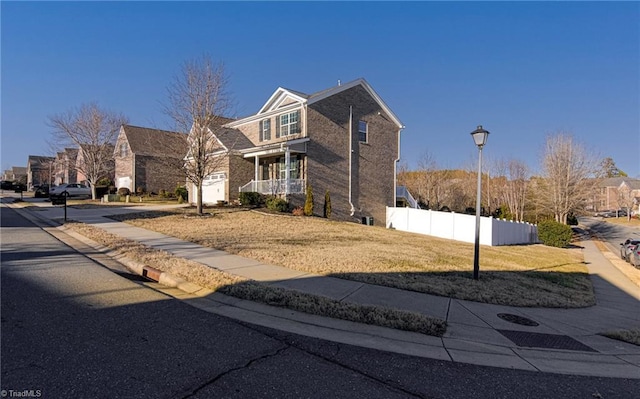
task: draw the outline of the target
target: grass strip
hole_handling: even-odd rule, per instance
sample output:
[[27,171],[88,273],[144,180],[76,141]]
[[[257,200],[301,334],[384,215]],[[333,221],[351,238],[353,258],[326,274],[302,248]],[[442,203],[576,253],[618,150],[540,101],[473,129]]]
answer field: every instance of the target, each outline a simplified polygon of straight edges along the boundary
[[639,346],[640,346],[640,327],[636,328],[625,330],[615,330],[603,333],[602,335],[607,337]]
[[579,246],[567,249],[547,247],[542,245],[521,245],[492,247],[482,246],[480,257],[480,281],[472,280],[473,244],[353,223],[334,221],[316,217],[277,216],[222,208],[199,218],[189,209],[162,212],[154,211],[123,215],[113,215],[114,219],[136,226],[265,263],[282,266],[294,270],[447,297],[510,306],[575,308],[595,305],[595,298],[591,281]]
[[64,225],[78,233],[111,249],[115,250],[133,260],[184,279],[190,282],[226,295],[321,316],[415,332],[438,337],[442,336],[446,330],[446,321],[426,316],[419,313],[389,308],[341,302],[330,298],[277,287],[229,274],[192,261],[176,257],[164,251],[145,246],[137,242],[114,235],[92,226],[76,222],[71,222]]

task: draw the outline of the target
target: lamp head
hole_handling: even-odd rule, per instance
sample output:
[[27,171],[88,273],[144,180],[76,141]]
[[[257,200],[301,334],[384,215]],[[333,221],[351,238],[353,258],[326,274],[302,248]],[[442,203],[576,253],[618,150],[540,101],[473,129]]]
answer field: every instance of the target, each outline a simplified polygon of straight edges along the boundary
[[479,125],[476,130],[474,130],[471,134],[476,145],[480,148],[482,148],[486,143],[489,133],[487,130],[483,129],[481,125]]

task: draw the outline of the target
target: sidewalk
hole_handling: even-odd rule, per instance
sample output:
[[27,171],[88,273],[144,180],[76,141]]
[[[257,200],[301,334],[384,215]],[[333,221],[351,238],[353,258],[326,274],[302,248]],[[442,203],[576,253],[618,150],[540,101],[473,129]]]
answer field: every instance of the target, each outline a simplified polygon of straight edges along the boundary
[[[167,287],[163,291],[204,310],[256,324],[287,331],[348,344],[449,361],[508,368],[566,374],[640,379],[640,347],[597,335],[605,331],[640,327],[640,288],[613,266],[591,241],[582,242],[584,254],[593,282],[598,305],[589,308],[571,309],[519,308],[464,301],[305,273],[244,258],[104,218],[105,214],[136,212],[140,209],[115,208],[74,210],[69,217],[112,233],[170,253],[229,273],[282,287],[324,296],[346,302],[389,307],[417,312],[446,320],[448,325],[446,334],[441,338],[321,317],[224,296],[178,280],[163,274],[159,280],[170,286],[179,286],[183,289]],[[12,207],[27,217],[55,225],[62,221],[63,209],[47,205],[34,211]]]

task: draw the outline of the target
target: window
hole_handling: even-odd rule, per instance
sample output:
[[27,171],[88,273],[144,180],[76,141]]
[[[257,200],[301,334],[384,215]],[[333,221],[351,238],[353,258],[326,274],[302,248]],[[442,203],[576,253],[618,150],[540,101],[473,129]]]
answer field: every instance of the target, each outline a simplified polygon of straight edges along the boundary
[[270,119],[266,119],[260,122],[260,134],[259,132],[260,137],[260,141],[270,140],[271,139],[271,135],[270,124],[271,120]]
[[299,121],[299,111],[292,112],[278,116],[279,128],[279,136],[283,136],[292,135],[300,132]]
[[120,146],[120,155],[121,157],[125,157],[128,156],[128,148],[126,143],[122,143]]
[[[299,179],[299,167],[300,163],[298,157],[291,157],[289,164],[289,179]],[[284,180],[286,179],[286,172],[285,157],[279,158],[278,169],[279,179]]]
[[362,142],[367,143],[368,141],[368,126],[367,122],[360,120],[362,121],[359,121],[358,129],[359,137],[359,141]]

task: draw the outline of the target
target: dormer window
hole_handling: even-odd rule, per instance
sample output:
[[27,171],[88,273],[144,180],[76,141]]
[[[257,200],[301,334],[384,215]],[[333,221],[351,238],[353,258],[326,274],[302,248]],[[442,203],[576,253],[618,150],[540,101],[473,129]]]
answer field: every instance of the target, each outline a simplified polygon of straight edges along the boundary
[[280,115],[277,118],[278,125],[277,130],[278,136],[286,136],[295,134],[300,133],[300,128],[299,119],[300,111],[296,111],[294,112],[288,113]]

